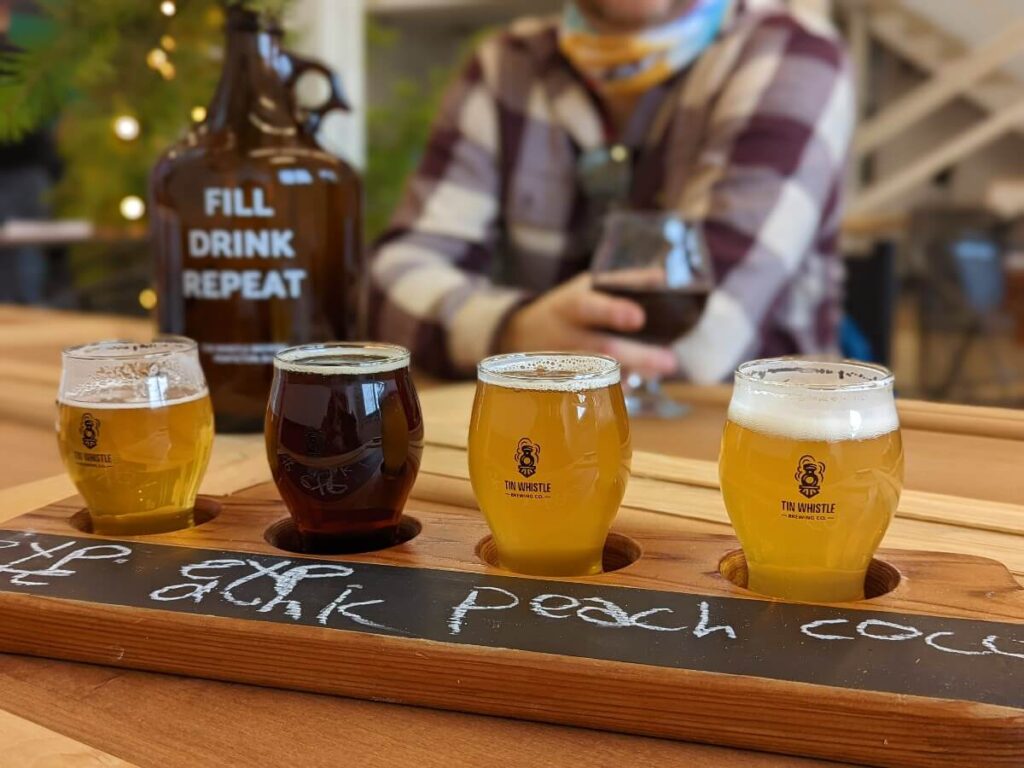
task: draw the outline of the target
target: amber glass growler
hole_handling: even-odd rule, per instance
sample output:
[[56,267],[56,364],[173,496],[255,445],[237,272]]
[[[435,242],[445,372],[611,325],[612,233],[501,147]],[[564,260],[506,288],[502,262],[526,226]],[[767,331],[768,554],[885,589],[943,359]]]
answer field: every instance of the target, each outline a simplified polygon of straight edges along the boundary
[[[360,179],[347,163],[323,150],[314,138],[317,125],[328,110],[347,107],[336,76],[320,63],[301,58],[281,48],[281,30],[275,20],[233,7],[227,14],[224,71],[204,120],[160,158],[151,177],[152,234],[155,253],[159,322],[162,332],[186,335],[197,340],[219,432],[261,431],[277,351],[294,344],[360,338],[363,310]],[[294,94],[295,81],[310,69],[321,74],[331,86],[330,97],[314,109],[300,109]]]

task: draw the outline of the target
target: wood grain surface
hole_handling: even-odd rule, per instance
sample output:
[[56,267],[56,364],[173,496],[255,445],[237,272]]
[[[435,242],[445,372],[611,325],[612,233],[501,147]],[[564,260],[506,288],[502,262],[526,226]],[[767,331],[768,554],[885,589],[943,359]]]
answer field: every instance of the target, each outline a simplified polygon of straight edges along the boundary
[[[18,450],[0,475],[0,489],[63,472],[53,436],[54,404],[60,373],[60,351],[64,346],[105,338],[149,338],[153,331],[146,320],[0,306],[0,408],[0,438],[4,445],[18,445]],[[1024,472],[1018,471],[1024,460],[1024,411],[899,400],[906,455],[906,488],[1018,504],[1024,503]],[[647,420],[634,422],[634,444],[640,450],[716,462],[730,391],[727,386],[699,387],[677,383],[666,386],[671,395],[694,406],[692,413],[683,419],[662,422]],[[417,380],[427,418],[433,423],[467,428],[473,389],[472,383],[451,386],[435,398],[431,390],[438,382],[419,375]],[[970,457],[970,466],[963,464],[963,456]]]
[[[572,579],[576,582],[743,598],[756,597],[729,582],[717,571],[722,558],[740,547],[729,531],[701,524],[717,515],[718,493],[712,489],[669,480],[650,480],[647,493],[656,505],[686,508],[692,514],[652,524],[645,508],[633,507],[629,499],[619,512],[612,530],[637,542],[643,555],[625,570]],[[875,610],[927,615],[952,616],[1024,623],[1024,590],[1000,561],[973,555],[899,549],[881,549],[878,558],[895,566],[903,580],[892,593],[853,606]],[[346,561],[509,575],[484,563],[477,554],[477,545],[490,533],[471,494],[468,478],[459,476],[465,459],[447,450],[430,458],[435,448],[428,445],[421,480],[405,512],[421,522],[424,529],[409,543],[366,554],[344,555]],[[120,539],[190,548],[291,555],[265,541],[265,532],[288,516],[273,483],[266,482],[220,499],[220,511],[214,519],[188,530]],[[108,540],[82,531],[70,524],[73,516],[84,508],[80,497],[74,496],[1,523],[3,528]]]
[[5,766],[19,766],[23,768],[42,768],[50,766],[73,766],[77,768],[133,768],[132,764],[25,719],[0,710],[0,744],[2,748],[0,763]]
[[[88,603],[29,594],[0,593],[0,645],[15,651],[206,677],[684,739],[818,757],[832,757],[892,768],[938,766],[1015,766],[1024,748],[1024,712],[1003,707],[712,673],[351,632],[326,632],[320,628]],[[878,555],[903,576],[892,593],[858,604],[873,610],[910,615],[952,616],[1024,623],[1024,591],[997,561],[940,553],[887,550]],[[440,447],[428,463],[432,501],[418,494],[406,510],[423,523],[423,532],[405,545],[344,560],[494,574],[474,553],[487,530],[464,484],[465,456]],[[718,562],[738,545],[733,537],[696,532],[690,519],[669,527],[644,524],[645,513],[626,507],[614,528],[638,543],[644,555],[628,569],[572,581],[743,598],[753,597],[718,574]],[[137,538],[153,544],[283,554],[264,540],[263,532],[287,514],[272,484],[266,483],[223,499],[218,517],[190,530]],[[82,503],[75,497],[4,523],[7,528],[80,535],[68,522]],[[714,508],[718,494],[709,487],[649,478],[651,496],[667,504],[705,511]],[[737,722],[736,712],[755,699],[760,706]]]
[[[18,656],[0,655],[0,707],[143,767],[280,765],[334,766],[340,762],[370,766],[418,765],[427,768],[452,765],[533,766],[540,764],[742,766],[825,766],[833,763],[487,717],[460,714]],[[1024,447],[1021,412],[901,402],[909,489],[885,545],[996,556],[1008,562],[1019,577],[1024,571],[1019,557],[1024,548]],[[0,489],[0,520],[70,496],[74,489],[63,475],[53,436],[53,405],[59,373],[59,351],[64,345],[106,338],[147,338],[150,326],[144,321],[0,306],[0,444],[7,447]],[[658,476],[665,471],[686,471],[692,482],[714,484],[718,442],[728,396],[727,390],[671,385],[672,393],[696,404],[692,415],[678,422],[634,422],[634,443],[641,451],[669,454],[651,463],[638,455],[637,468]],[[203,492],[228,493],[268,478],[259,438],[218,436]],[[428,392],[420,380],[428,433],[437,436],[441,448],[457,444],[467,422],[472,385]],[[702,531],[728,533],[723,507],[708,506],[696,520],[675,509],[645,508],[644,476],[631,483],[631,513],[636,525],[660,530],[683,526]],[[429,449],[425,457],[434,467],[417,485],[417,497],[431,499],[445,493],[468,493],[468,486],[446,481],[453,460]]]

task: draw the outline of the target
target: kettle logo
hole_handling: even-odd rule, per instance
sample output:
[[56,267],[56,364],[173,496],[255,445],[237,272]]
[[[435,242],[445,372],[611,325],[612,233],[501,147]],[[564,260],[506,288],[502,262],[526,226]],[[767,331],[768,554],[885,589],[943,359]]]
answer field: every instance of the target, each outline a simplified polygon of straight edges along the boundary
[[809,499],[819,494],[822,480],[825,473],[825,463],[817,461],[812,455],[804,455],[799,459],[797,471],[794,476],[799,483],[798,490],[805,497]]
[[83,445],[89,449],[94,449],[98,443],[98,435],[100,427],[100,421],[94,417],[91,413],[84,413],[81,419],[79,431]]
[[540,446],[532,441],[528,438],[524,437],[518,442],[517,449],[515,456],[518,466],[518,471],[523,477],[528,478],[534,475],[537,469],[537,464],[539,460]]

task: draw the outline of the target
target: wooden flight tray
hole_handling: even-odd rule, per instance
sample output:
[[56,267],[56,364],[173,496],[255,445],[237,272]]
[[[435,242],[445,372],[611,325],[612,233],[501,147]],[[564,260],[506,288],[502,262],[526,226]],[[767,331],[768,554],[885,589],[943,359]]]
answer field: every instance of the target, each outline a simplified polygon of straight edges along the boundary
[[404,544],[361,555],[306,556],[285,551],[294,537],[285,509],[271,483],[225,497],[201,498],[194,529],[158,535],[112,539],[90,535],[78,497],[9,520],[0,531],[0,651],[42,656],[846,761],[879,766],[1024,766],[1024,592],[1004,566],[992,560],[951,554],[882,550],[868,576],[866,601],[842,605],[792,604],[758,598],[744,589],[745,565],[732,536],[618,530],[608,538],[605,574],[577,579],[540,579],[513,575],[486,564],[493,557],[485,523],[477,510],[423,500],[410,500],[402,526]]

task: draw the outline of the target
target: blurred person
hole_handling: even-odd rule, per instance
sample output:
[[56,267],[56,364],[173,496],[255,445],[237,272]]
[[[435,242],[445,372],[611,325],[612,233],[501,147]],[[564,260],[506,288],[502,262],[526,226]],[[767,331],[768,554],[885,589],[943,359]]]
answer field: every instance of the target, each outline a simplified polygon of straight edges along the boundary
[[[446,94],[418,171],[411,177],[390,226],[377,243],[371,264],[371,326],[378,337],[409,346],[418,365],[443,376],[471,375],[478,360],[495,352],[577,348],[611,354],[630,370],[650,375],[679,375],[700,383],[722,380],[745,358],[836,350],[842,275],[837,249],[842,171],[853,122],[852,87],[842,48],[828,26],[798,17],[770,0],[574,0],[557,20],[524,19],[484,41]],[[643,308],[631,301],[595,292],[587,272],[603,216],[613,206],[676,212],[702,227],[718,281],[697,327],[667,348],[616,336],[644,326]]]

